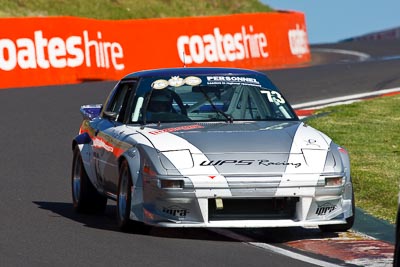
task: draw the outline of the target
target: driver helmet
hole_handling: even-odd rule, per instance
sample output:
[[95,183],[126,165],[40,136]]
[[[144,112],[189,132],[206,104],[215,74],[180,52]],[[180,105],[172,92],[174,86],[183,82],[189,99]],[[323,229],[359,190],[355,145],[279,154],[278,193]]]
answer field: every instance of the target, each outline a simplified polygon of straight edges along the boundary
[[168,90],[164,89],[166,90],[154,90],[152,91],[150,99],[147,110],[151,112],[170,112],[172,109],[173,97],[172,93]]

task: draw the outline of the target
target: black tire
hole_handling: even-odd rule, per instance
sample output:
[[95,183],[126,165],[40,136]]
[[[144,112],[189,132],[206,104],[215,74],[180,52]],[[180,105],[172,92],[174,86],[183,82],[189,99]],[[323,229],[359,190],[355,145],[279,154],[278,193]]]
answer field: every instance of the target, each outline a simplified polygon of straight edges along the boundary
[[71,179],[72,197],[74,210],[79,213],[99,214],[104,212],[107,204],[107,198],[99,193],[93,185],[90,180],[85,170],[82,159],[81,154],[78,147],[74,147]]
[[131,232],[143,234],[148,234],[151,228],[151,227],[141,222],[133,221],[130,218],[131,205],[132,191],[132,177],[129,166],[126,160],[121,163],[120,170],[118,187],[117,204],[117,221],[119,229],[124,232]]
[[319,228],[322,232],[345,232],[352,228],[354,224],[355,218],[355,204],[354,193],[353,191],[352,200],[352,207],[353,215],[350,217],[346,219],[346,224],[328,225],[320,225]]

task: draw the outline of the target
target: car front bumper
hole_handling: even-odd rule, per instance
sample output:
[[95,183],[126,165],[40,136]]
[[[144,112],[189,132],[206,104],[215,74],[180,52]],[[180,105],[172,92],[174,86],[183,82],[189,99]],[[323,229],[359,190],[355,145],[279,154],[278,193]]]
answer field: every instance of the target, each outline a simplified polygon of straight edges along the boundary
[[155,185],[144,188],[143,211],[143,222],[150,225],[166,227],[232,227],[237,228],[278,227],[315,227],[320,225],[345,224],[347,218],[353,215],[352,204],[352,184],[348,182],[343,185],[335,187],[313,186],[299,186],[285,189],[286,195],[276,195],[276,188],[203,188],[161,189]]

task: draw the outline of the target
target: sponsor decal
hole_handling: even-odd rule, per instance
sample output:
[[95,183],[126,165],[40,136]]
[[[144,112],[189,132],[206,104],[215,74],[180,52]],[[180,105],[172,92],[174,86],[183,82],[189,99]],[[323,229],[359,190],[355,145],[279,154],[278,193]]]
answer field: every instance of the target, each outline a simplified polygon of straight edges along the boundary
[[200,163],[200,166],[221,166],[225,164],[243,165],[251,165],[256,161],[252,160],[221,160],[213,161],[215,160],[207,161],[207,160]]
[[184,79],[184,83],[191,86],[195,86],[201,84],[202,81],[201,78],[193,76],[189,76]]
[[162,212],[166,213],[175,217],[177,217],[182,218],[182,219],[186,217],[189,212],[188,209],[183,208],[178,206],[172,206],[168,207],[164,207],[162,208]]
[[157,89],[157,90],[166,88],[168,85],[168,81],[163,79],[159,79],[159,80],[154,81],[151,86],[152,88]]
[[331,203],[327,202],[321,205],[318,205],[318,207],[315,213],[320,216],[323,216],[330,213],[334,211],[337,207],[336,205],[332,205]]
[[198,77],[193,76],[189,76],[184,79],[179,77],[180,76],[172,76],[168,81],[163,79],[161,79],[157,80],[152,83],[151,87],[158,90],[159,89],[163,89],[169,86],[178,87],[179,87],[186,84],[191,86],[195,86],[201,84],[202,80]]
[[293,55],[300,56],[304,55],[309,53],[308,39],[306,30],[301,28],[300,28],[298,24],[296,24],[296,29],[292,29],[288,31],[288,36],[290,48],[290,50]]
[[32,38],[25,37],[14,40],[4,38],[0,40],[0,70],[7,71],[11,71],[18,67],[22,69],[38,69],[61,68],[71,67],[71,68],[83,66],[90,67],[93,65],[98,68],[122,70],[126,67],[122,62],[124,54],[122,46],[117,42],[103,41],[102,34],[99,30],[96,37],[90,36],[88,31],[83,31],[81,35],[74,35],[64,39],[56,36],[52,37],[45,37],[43,31],[39,30],[34,32]]
[[280,166],[278,165],[288,166],[290,165],[295,167],[296,168],[300,167],[301,165],[301,163],[285,162],[286,161],[280,162],[272,162],[268,160],[259,160],[259,164],[257,165],[261,165],[268,166],[273,165]]
[[[93,144],[91,145],[95,148],[99,148],[101,149],[97,154],[98,157],[102,157],[106,151],[111,153],[117,158],[127,150],[133,146],[128,143],[122,142],[114,138],[107,135],[102,135],[101,133],[96,137],[92,137]],[[123,132],[115,132],[115,134],[123,134]]]
[[260,83],[254,78],[247,77],[227,76],[207,76],[207,84],[212,85],[245,85],[261,87]]
[[245,77],[227,76],[207,76],[207,81],[226,81],[231,82],[229,81],[236,82],[245,82],[250,83],[259,84],[259,83],[255,78]]
[[167,133],[179,131],[185,130],[189,130],[201,128],[204,128],[204,126],[200,125],[188,125],[184,126],[170,128],[166,128],[161,130],[150,131],[149,133],[155,135],[157,135],[163,133]]
[[106,151],[113,152],[114,148],[112,146],[108,145],[101,139],[97,138],[93,138],[93,147],[100,148],[102,148],[106,150]]
[[224,62],[255,58],[266,58],[269,56],[267,38],[265,33],[255,31],[252,25],[248,26],[241,26],[241,29],[233,33],[221,33],[220,28],[215,27],[211,33],[203,35],[183,35],[177,38],[177,51],[182,63],[190,64],[194,63],[199,64],[206,62],[210,63],[217,62]]
[[253,160],[249,159],[251,160],[215,160],[217,161],[211,160],[209,161],[207,160],[200,163],[200,166],[221,166],[225,164],[242,165],[243,167],[243,165],[247,166],[255,164],[265,166],[289,166],[289,165],[293,166],[297,168],[301,166],[301,163],[285,162],[287,161],[278,162],[274,162],[267,160]]
[[274,103],[278,106],[282,104],[285,104],[285,100],[284,99],[280,93],[276,91],[272,91],[262,90],[260,92],[267,95],[267,98],[270,103]]
[[168,81],[169,85],[173,86],[174,87],[178,87],[183,85],[184,84],[184,80],[178,76],[172,76]]

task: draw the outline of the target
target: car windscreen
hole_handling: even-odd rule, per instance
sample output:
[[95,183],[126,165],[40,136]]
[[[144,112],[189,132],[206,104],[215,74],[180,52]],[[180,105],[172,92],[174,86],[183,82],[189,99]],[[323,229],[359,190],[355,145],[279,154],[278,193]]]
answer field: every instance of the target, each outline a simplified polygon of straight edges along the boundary
[[252,121],[275,120],[298,120],[297,116],[281,93],[275,89],[263,87],[263,83],[256,77],[244,76],[193,76],[183,77],[175,76],[173,77],[161,77],[143,78],[140,83],[134,101],[132,110],[131,123],[185,122],[186,121],[210,122],[221,121]]

